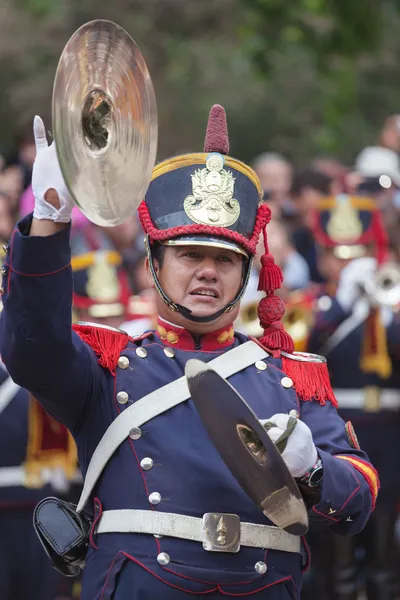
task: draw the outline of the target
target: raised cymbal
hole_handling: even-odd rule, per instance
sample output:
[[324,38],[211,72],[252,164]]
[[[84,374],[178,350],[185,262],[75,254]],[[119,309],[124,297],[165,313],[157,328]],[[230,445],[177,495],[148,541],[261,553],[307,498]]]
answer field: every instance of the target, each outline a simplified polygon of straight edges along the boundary
[[157,152],[157,109],[153,85],[144,59],[136,44],[123,28],[112,22],[104,20],[94,20],[80,27],[72,36],[64,48],[57,69],[53,90],[53,133],[62,172],[67,186],[75,202],[84,215],[94,223],[104,226],[112,226],[123,223],[133,214],[144,197],[150,182]]

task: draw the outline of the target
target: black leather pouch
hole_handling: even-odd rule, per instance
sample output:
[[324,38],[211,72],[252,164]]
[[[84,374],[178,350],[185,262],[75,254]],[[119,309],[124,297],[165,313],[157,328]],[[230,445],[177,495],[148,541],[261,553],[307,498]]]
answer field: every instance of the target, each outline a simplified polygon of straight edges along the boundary
[[33,524],[37,535],[54,568],[67,577],[73,577],[78,576],[84,566],[89,540],[91,521],[86,515],[76,512],[76,505],[54,497],[48,497],[39,502],[34,511]]

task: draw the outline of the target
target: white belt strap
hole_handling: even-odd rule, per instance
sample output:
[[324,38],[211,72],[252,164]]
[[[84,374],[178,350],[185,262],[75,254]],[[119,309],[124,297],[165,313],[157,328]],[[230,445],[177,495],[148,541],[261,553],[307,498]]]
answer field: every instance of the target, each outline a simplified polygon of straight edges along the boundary
[[[335,389],[334,392],[340,409],[365,409],[365,393],[364,389]],[[400,408],[400,390],[392,389],[381,389],[379,397],[379,406],[378,410],[382,409],[385,410],[395,410]]]
[[59,486],[62,490],[71,483],[82,483],[82,477],[80,471],[78,470],[74,473],[72,479],[67,479],[62,469],[44,467],[39,471],[38,478],[35,482],[30,481],[29,476],[26,470],[23,466],[17,466],[13,467],[0,467],[0,488],[19,487],[36,488],[40,488],[47,484],[51,484],[56,490]]
[[2,413],[15,396],[20,388],[9,376],[0,386],[0,414]]
[[[200,518],[170,513],[158,512],[150,510],[136,510],[125,509],[105,511],[102,515],[98,525],[96,533],[100,534],[107,533],[136,533],[158,535],[173,537],[199,542],[203,542],[204,538],[203,520]],[[240,546],[260,548],[289,552],[300,552],[301,537],[290,534],[277,527],[265,525],[248,523],[240,523]]]
[[365,321],[368,316],[371,308],[365,298],[361,298],[356,303],[350,316],[343,321],[337,328],[319,351],[321,355],[327,358],[331,352],[355,330],[360,325]]
[[[160,388],[148,394],[123,411],[110,425],[104,434],[93,454],[89,464],[81,496],[77,508],[77,512],[81,512],[84,508],[96,483],[108,461],[123,441],[128,437],[130,430],[134,427],[139,427],[150,420],[183,402],[191,398],[185,375]],[[218,374],[225,378],[229,377],[253,364],[257,361],[265,358],[270,355],[260,346],[254,342],[249,341],[228,351],[209,362]]]
[[25,469],[20,466],[15,467],[4,467],[0,468],[0,488],[7,487],[24,486],[26,483],[26,476]]

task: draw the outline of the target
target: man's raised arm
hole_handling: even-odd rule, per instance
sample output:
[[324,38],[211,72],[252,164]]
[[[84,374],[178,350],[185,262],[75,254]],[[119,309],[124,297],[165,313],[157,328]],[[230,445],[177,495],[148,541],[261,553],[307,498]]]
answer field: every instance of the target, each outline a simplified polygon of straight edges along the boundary
[[34,394],[55,417],[73,430],[78,427],[89,402],[98,395],[101,387],[105,385],[105,376],[91,348],[85,345],[72,330],[72,278],[69,236],[72,201],[64,182],[58,162],[54,142],[48,147],[43,122],[39,117],[35,117],[34,130],[37,153],[32,176],[32,186],[35,197],[35,207],[33,215],[29,215],[16,225],[11,238],[2,272],[3,306],[0,330],[0,352],[10,374],[14,381]]

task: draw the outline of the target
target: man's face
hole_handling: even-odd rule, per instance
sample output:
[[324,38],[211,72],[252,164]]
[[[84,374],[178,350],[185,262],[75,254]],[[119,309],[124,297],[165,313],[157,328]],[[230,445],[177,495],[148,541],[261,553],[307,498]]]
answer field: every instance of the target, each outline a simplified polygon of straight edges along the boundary
[[266,161],[265,163],[261,163],[256,169],[261,183],[262,188],[266,193],[269,192],[271,196],[271,200],[281,201],[286,199],[290,191],[292,174],[290,166],[282,161]]
[[333,253],[332,249],[323,249],[318,259],[318,269],[325,279],[327,283],[337,285],[339,281],[340,275],[345,266],[352,260],[350,259],[343,259],[336,257]]
[[320,201],[323,196],[319,191],[314,189],[310,187],[306,187],[295,199],[296,204],[303,223],[305,226],[311,228],[313,223],[313,216],[316,209]]
[[[156,272],[163,290],[174,302],[191,310],[194,316],[204,317],[216,313],[234,299],[239,290],[242,279],[242,256],[230,250],[204,246],[166,246],[164,258],[161,266],[155,261]],[[172,312],[157,294],[157,306],[160,316],[186,328],[195,333],[203,333],[227,326],[233,321],[239,310],[238,306],[231,311],[224,314],[216,320],[209,323],[195,323],[191,322],[178,313]]]
[[0,240],[2,243],[8,241],[12,233],[14,224],[10,214],[8,199],[4,196],[0,194]]

